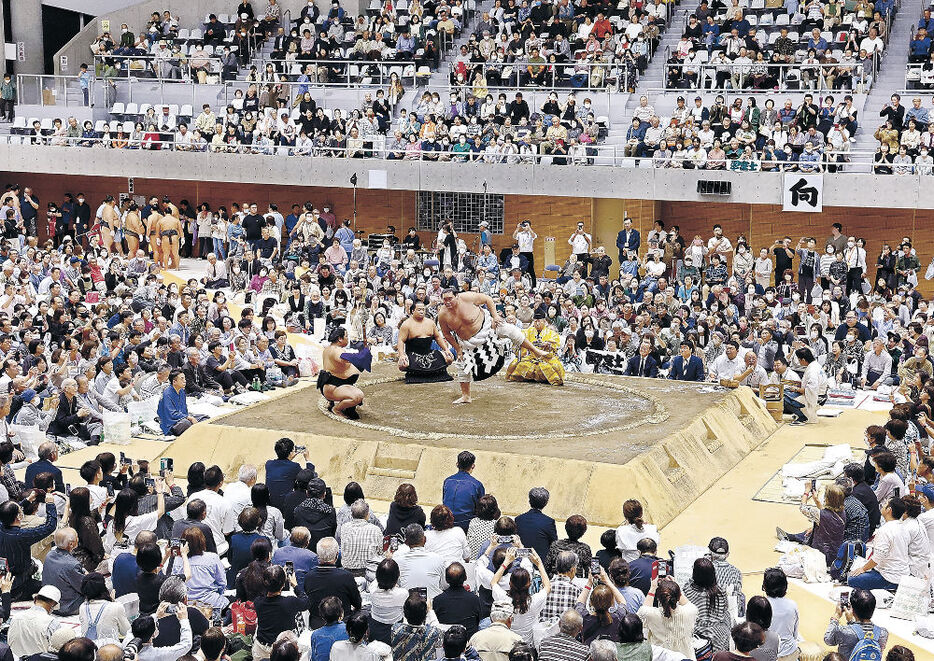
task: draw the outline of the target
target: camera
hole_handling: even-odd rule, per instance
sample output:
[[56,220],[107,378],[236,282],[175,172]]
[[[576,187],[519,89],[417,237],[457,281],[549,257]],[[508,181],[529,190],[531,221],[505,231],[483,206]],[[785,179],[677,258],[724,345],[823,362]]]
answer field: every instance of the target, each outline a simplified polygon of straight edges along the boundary
[[171,458],[164,457],[160,459],[160,476],[164,476],[166,471],[170,472],[174,472],[174,460]]
[[840,592],[839,599],[839,603],[841,608],[845,608],[849,606],[850,590],[844,590]]
[[286,561],[285,566],[285,573],[289,576],[295,576],[294,565],[294,561]]
[[532,549],[525,547],[521,547],[516,549],[516,558],[518,559],[531,557],[531,553]]
[[302,446],[296,445],[293,450],[297,453],[303,453],[307,448],[307,446],[301,445]]
[[600,562],[597,558],[592,558],[591,561],[591,568],[590,566],[591,574],[595,577],[599,577],[602,568]]
[[146,479],[145,477],[145,484],[147,488],[154,488],[155,486],[155,482],[154,478],[147,477]]
[[130,661],[136,658],[138,654],[139,648],[143,641],[139,638],[132,638],[124,647],[123,652],[125,661]]

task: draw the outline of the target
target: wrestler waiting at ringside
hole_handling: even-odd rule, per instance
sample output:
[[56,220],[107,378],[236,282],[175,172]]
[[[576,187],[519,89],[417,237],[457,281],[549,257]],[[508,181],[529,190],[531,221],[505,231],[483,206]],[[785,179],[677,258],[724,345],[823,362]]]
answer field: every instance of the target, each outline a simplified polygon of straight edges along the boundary
[[332,330],[328,338],[330,343],[324,350],[322,358],[323,366],[318,375],[317,387],[330,403],[328,409],[352,420],[360,419],[356,408],[363,404],[364,392],[355,386],[361,371],[341,355],[349,344],[346,328],[338,327]]
[[[402,323],[399,329],[397,346],[399,357],[398,361],[399,369],[405,371],[405,383],[430,383],[451,381],[452,377],[447,373],[447,366],[454,361],[450,347],[434,320],[426,317],[426,306],[424,301],[416,301],[413,306],[411,316]],[[440,351],[431,347],[434,340],[441,347]]]

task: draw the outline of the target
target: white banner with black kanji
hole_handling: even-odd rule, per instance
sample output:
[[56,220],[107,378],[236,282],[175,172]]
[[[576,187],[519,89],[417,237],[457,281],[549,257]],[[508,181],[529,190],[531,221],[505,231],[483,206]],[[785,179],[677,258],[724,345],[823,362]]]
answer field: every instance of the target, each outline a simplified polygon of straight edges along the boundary
[[823,191],[823,175],[817,174],[789,173],[784,173],[783,182],[783,211],[816,213],[822,211]]

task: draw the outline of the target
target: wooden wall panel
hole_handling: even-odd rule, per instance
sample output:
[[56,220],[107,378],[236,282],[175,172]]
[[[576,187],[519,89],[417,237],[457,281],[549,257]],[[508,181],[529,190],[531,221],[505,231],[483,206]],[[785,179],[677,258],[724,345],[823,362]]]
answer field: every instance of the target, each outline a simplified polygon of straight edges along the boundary
[[[719,223],[731,240],[743,233],[756,250],[788,234],[796,242],[800,236],[816,236],[820,243],[829,234],[831,222],[842,222],[846,233],[864,237],[868,243],[869,262],[874,263],[883,242],[897,243],[904,236],[910,236],[925,268],[934,254],[934,210],[858,208],[828,208],[819,214],[783,213],[780,206],[719,203],[669,202],[623,199],[618,218],[602,219],[603,237],[609,255],[616,261],[615,239],[606,228],[616,222],[621,228],[622,212],[633,218],[634,225],[645,237],[655,219],[664,219],[666,226],[679,225],[683,236],[688,240],[698,233],[705,240],[711,236],[713,224]],[[215,207],[233,202],[256,201],[263,210],[272,202],[285,214],[293,203],[309,200],[318,206],[330,201],[338,218],[350,218],[353,211],[353,190],[344,188],[243,185],[186,180],[170,181],[135,178],[137,194],[168,194],[174,202],[186,198],[194,204],[206,201]],[[594,231],[594,204],[592,199],[519,195],[507,195],[505,202],[505,234],[493,236],[496,252],[512,242],[511,234],[519,220],[529,219],[541,239],[536,242],[536,263],[540,273],[544,266],[544,239],[555,236],[556,260],[562,264],[569,252],[567,239],[578,221],[585,221],[589,233]],[[382,232],[391,223],[401,235],[415,222],[416,192],[359,189],[357,193],[357,226],[368,232]],[[43,206],[50,200],[62,200],[65,192],[84,192],[94,206],[108,194],[116,195],[127,190],[127,179],[54,175],[29,175],[5,173],[1,181],[15,181],[32,187]],[[934,294],[934,283],[921,280],[921,292]],[[434,237],[426,232],[422,234],[423,243],[429,243]],[[475,236],[467,237],[469,245],[476,245]]]

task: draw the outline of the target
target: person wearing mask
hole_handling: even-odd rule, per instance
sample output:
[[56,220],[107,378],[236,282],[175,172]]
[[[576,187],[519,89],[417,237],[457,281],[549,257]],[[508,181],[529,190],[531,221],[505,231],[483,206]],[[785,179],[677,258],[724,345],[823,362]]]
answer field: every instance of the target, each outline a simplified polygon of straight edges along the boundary
[[458,454],[457,461],[458,472],[450,476],[444,480],[442,490],[442,502],[454,513],[455,524],[466,531],[475,511],[478,499],[486,494],[483,484],[472,475],[475,468],[475,455],[468,451],[463,451]]

